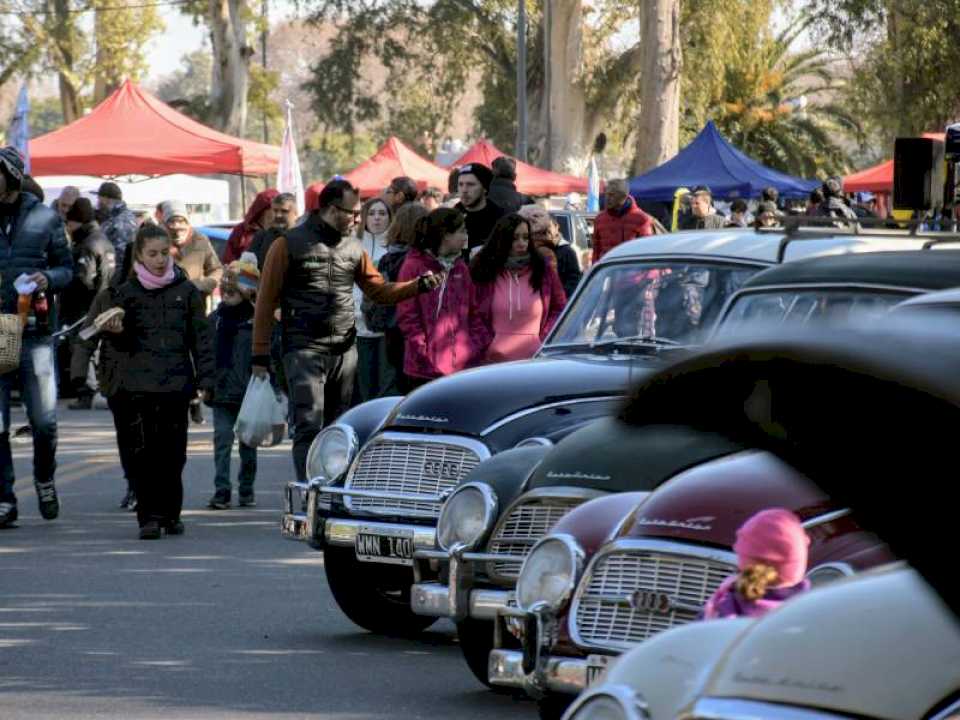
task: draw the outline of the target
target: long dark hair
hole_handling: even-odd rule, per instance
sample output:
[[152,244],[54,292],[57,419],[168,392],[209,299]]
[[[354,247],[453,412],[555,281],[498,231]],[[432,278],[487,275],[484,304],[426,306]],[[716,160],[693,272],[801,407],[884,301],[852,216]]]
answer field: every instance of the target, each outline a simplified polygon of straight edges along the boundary
[[438,208],[427,215],[417,220],[415,228],[416,232],[414,247],[420,250],[429,252],[434,255],[439,254],[439,249],[445,235],[454,233],[464,226],[465,222],[464,217],[461,212],[450,208]]
[[[527,220],[517,213],[513,213],[501,218],[495,225],[490,237],[471,263],[471,276],[475,283],[482,284],[493,282],[506,265],[517,228],[524,224],[530,232],[530,226]],[[536,248],[531,237],[528,246],[531,273],[530,284],[537,292],[542,289],[543,279],[546,272],[546,260]]]
[[151,223],[145,223],[140,226],[137,232],[134,240],[126,247],[123,262],[123,270],[122,272],[124,276],[132,277],[135,275],[133,266],[138,257],[141,253],[147,241],[160,238],[166,239],[170,245],[174,244],[167,229]]

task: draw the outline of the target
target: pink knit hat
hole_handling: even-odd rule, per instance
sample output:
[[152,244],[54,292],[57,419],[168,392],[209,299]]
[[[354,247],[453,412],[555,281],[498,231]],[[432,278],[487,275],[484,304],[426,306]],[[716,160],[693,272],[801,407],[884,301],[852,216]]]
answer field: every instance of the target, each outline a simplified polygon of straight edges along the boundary
[[779,581],[776,587],[789,587],[797,584],[803,580],[807,568],[809,539],[799,519],[794,513],[782,508],[772,508],[760,512],[750,517],[738,530],[734,549],[738,557],[738,565],[741,570],[752,564],[761,563],[774,567],[779,575]]

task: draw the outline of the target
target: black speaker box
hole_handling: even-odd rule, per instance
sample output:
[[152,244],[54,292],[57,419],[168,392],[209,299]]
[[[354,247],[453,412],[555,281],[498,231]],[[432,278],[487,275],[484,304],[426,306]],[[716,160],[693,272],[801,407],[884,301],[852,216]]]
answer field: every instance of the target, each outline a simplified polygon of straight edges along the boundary
[[929,138],[897,138],[895,142],[893,195],[894,209],[913,210],[929,210],[943,205],[943,199],[945,175],[945,150],[943,141]]

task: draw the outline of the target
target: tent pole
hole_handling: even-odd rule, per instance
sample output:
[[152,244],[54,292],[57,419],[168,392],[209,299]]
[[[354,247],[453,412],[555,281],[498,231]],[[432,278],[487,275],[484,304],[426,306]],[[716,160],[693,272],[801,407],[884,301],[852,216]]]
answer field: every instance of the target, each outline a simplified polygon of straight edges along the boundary
[[245,177],[242,173],[239,176],[240,181],[241,197],[241,216],[245,215],[247,208],[245,186]]

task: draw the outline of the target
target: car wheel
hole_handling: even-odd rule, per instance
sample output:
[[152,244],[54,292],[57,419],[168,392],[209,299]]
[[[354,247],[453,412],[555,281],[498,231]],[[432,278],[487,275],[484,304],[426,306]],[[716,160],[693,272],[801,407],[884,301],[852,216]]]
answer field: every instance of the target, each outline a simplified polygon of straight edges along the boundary
[[[493,622],[469,618],[456,624],[457,626],[459,644],[465,660],[472,673],[482,684],[496,693],[509,695],[518,693],[510,688],[490,684],[488,670],[489,656],[494,647],[493,637],[494,633]],[[507,647],[519,647],[519,642],[511,642]],[[512,641],[514,637],[510,636],[507,641]]]
[[394,636],[410,636],[419,634],[435,622],[436,618],[421,616],[413,613],[410,606],[410,588],[413,582],[412,572],[409,568],[383,565],[374,565],[358,562],[352,549],[329,547],[324,550],[324,565],[329,586],[336,602],[347,617],[357,625],[373,633]]
[[560,694],[549,694],[537,700],[538,713],[541,720],[560,720],[563,714],[572,703],[576,697]]

